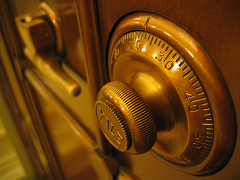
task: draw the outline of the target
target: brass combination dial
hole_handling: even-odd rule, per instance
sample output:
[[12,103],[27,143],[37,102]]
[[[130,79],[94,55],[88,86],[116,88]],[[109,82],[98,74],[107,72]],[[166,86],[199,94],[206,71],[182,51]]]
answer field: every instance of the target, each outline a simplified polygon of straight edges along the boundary
[[138,13],[125,18],[116,28],[111,38],[108,54],[108,66],[109,78],[111,82],[107,84],[100,90],[96,104],[96,112],[99,124],[106,137],[118,151],[140,154],[152,149],[152,151],[165,160],[168,164],[181,171],[196,175],[202,175],[212,173],[223,167],[230,157],[234,146],[236,129],[234,112],[230,95],[221,74],[216,66],[200,44],[187,32],[182,28],[171,21],[158,15],[146,13]]

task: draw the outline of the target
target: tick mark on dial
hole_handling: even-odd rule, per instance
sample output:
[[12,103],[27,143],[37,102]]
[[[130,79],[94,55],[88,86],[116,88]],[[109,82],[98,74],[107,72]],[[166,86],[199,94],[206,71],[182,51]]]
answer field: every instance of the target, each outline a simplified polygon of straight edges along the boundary
[[145,29],[147,32],[148,28],[148,22],[149,24],[150,17],[148,17],[146,22],[145,25]]

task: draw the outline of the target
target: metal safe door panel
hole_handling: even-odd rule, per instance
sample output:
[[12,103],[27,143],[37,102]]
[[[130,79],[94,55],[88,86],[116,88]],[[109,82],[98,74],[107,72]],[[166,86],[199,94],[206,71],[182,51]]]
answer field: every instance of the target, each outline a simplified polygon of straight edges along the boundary
[[[42,145],[33,147],[38,150],[38,146],[43,146],[46,157],[53,175],[55,179],[77,179],[85,177],[92,179],[96,179],[96,175],[89,158],[89,152],[94,152],[95,146],[95,140],[97,137],[98,130],[93,111],[90,91],[86,81],[86,75],[84,61],[85,61],[81,38],[79,34],[77,21],[73,1],[68,1],[48,2],[57,14],[62,16],[61,23],[64,32],[63,37],[65,44],[65,55],[60,58],[57,54],[53,62],[63,67],[63,71],[67,73],[70,77],[76,81],[81,88],[81,94],[76,97],[70,95],[56,85],[43,71],[39,70],[39,66],[34,63],[34,58],[31,64],[31,60],[23,55],[25,45],[21,36],[17,30],[15,18],[26,14],[31,13],[35,16],[38,11],[38,6],[41,1],[25,2],[11,1],[7,2],[3,1],[0,6],[12,16],[3,17],[2,21],[11,31],[4,31],[4,35],[12,37],[17,35],[22,45],[17,43],[18,38],[8,42],[8,46],[12,59],[18,78],[20,84],[31,115],[34,120],[34,125]],[[57,10],[67,9],[67,11],[59,11]],[[9,24],[13,25],[10,29]],[[63,61],[60,65],[59,60]],[[41,156],[35,159],[41,159]],[[43,176],[48,177],[45,173]],[[74,31],[70,29],[74,27]],[[14,45],[14,53],[12,50]],[[72,17],[69,18],[69,13]],[[25,23],[25,20],[20,21]]]
[[[64,47],[64,53],[63,57],[56,55],[54,60],[58,65],[58,60],[61,59],[62,63],[61,67],[65,73],[79,85],[81,89],[81,94],[76,97],[70,95],[63,90],[47,75],[43,73],[47,68],[41,70],[41,66],[44,66],[44,63],[39,66],[31,62],[27,56],[27,66],[30,66],[46,86],[61,102],[65,106],[67,110],[71,112],[74,117],[84,126],[90,134],[96,138],[97,128],[95,121],[95,117],[93,113],[91,108],[92,104],[88,86],[86,82],[86,75],[84,61],[85,63],[84,54],[84,49],[82,46],[82,40],[79,34],[74,4],[72,0],[67,0],[65,1],[48,1],[46,2],[59,17],[60,18],[60,22]],[[39,13],[39,5],[41,1],[34,1],[23,8],[22,3],[13,1],[12,0],[9,4],[12,13],[13,19],[19,16],[31,13],[34,16]],[[25,38],[18,34],[21,41],[23,52],[25,48],[24,42],[23,44],[21,40]],[[33,56],[33,62],[37,60],[37,56]],[[83,107],[79,104],[80,102],[84,104]],[[41,59],[48,58],[47,56]],[[89,119],[86,121],[83,119]],[[74,31],[71,30],[73,27]]]
[[[239,165],[240,157],[240,138],[238,132],[232,156],[226,164],[214,174],[199,176],[190,175],[170,167],[168,163],[151,150],[141,155],[132,155],[125,152],[119,152],[110,145],[99,129],[94,110],[94,105],[98,92],[110,79],[107,65],[110,40],[114,31],[119,23],[130,14],[140,12],[150,12],[167,18],[179,25],[195,38],[209,54],[224,77],[232,98],[236,114],[237,123],[239,122],[240,110],[239,92],[240,84],[240,53],[239,49],[240,43],[240,15],[239,11],[240,5],[239,0],[225,0],[217,1],[201,0],[193,1],[155,0],[143,1],[135,0],[121,1],[99,0],[77,0],[73,1],[67,0],[50,0],[46,2],[56,11],[68,4],[76,10],[77,21],[73,22],[64,18],[62,22],[65,26],[64,36],[66,44],[66,56],[55,58],[61,61],[61,66],[66,73],[80,85],[81,91],[77,97],[72,97],[61,89],[40,70],[23,56],[22,52],[15,54],[18,58],[16,71],[22,84],[22,89],[25,93],[26,99],[31,102],[28,108],[32,109],[31,104],[36,104],[32,107],[41,124],[49,145],[48,149],[52,154],[57,171],[55,179],[132,179],[168,179],[191,180],[196,179],[203,180],[218,179],[240,179]],[[28,13],[36,13],[39,1],[18,1],[10,0],[9,5],[13,18]],[[79,31],[79,37],[74,38],[75,34],[71,34],[71,24]],[[24,7],[23,3],[29,5]],[[24,44],[20,47],[24,49]]]
[[47,98],[38,93],[37,94],[37,100],[41,108],[42,119],[46,129],[46,132],[53,145],[52,147],[59,165],[60,170],[64,178],[69,179],[79,179],[79,177],[86,179],[88,178],[93,179],[97,178],[91,165],[91,161],[89,159],[88,152],[80,138],[76,135],[76,131],[75,133],[64,120],[61,115],[60,116],[54,107],[49,103]]
[[[236,59],[240,59],[240,54],[237,47],[240,45],[240,40],[239,33],[240,29],[239,22],[240,15],[238,12],[240,5],[239,1],[231,1],[231,2],[223,0],[219,2],[215,1],[177,1],[145,1],[141,2],[133,0],[128,2],[97,1],[100,31],[101,32],[103,55],[103,64],[107,64],[107,60],[109,51],[109,45],[111,37],[118,24],[125,18],[134,13],[136,14],[143,11],[152,12],[170,19],[181,26],[193,36],[194,36],[210,55],[220,70],[226,82],[232,97],[236,113],[236,120],[240,115],[240,107],[238,95],[240,73],[239,72],[240,62]],[[239,141],[237,141],[233,154],[226,166],[215,174],[209,176],[199,177],[191,176],[177,171],[165,164],[164,161],[153,152],[148,152],[142,155],[132,155],[125,153],[119,154],[119,159],[123,160],[123,165],[132,176],[137,179],[211,179],[238,179],[240,175],[239,174],[236,165],[240,157],[239,154]],[[107,65],[103,68],[107,74]]]

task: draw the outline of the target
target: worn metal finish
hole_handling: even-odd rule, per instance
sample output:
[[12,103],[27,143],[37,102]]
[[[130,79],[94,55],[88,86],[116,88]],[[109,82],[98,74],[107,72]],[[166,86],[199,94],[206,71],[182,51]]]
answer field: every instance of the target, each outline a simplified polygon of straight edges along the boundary
[[61,56],[63,56],[65,53],[64,45],[63,36],[62,30],[60,26],[60,19],[51,7],[45,2],[41,2],[39,5],[39,10],[41,10],[46,13],[47,16],[51,23],[55,33],[56,43],[55,42],[56,50],[57,54]]
[[[107,75],[105,72],[106,68],[102,61],[102,56],[101,37],[99,30],[97,7],[96,2],[93,0],[87,1],[75,1],[76,3],[78,19],[79,24],[79,28],[83,42],[84,48],[86,67],[87,76],[86,78],[88,83],[91,96],[91,103],[94,105],[95,100],[96,102],[98,92],[101,88],[107,81]],[[100,149],[103,153],[107,155],[111,154],[111,148],[109,143],[102,133],[100,129],[98,129],[97,141]]]
[[214,172],[223,166],[231,155],[235,142],[235,122],[234,109],[232,105],[232,101],[227,88],[225,82],[218,69],[214,64],[212,60],[201,46],[190,34],[174,23],[167,19],[157,15],[148,13],[136,13],[126,18],[119,24],[114,33],[110,42],[108,58],[109,77],[111,81],[120,81],[127,82],[140,93],[152,110],[158,126],[158,136],[153,151],[168,161],[178,166],[173,167],[190,174],[201,175]]
[[[119,164],[118,164],[117,160],[109,156],[104,156],[101,151],[99,151],[97,146],[92,136],[84,127],[84,126],[78,123],[73,115],[68,112],[58,101],[56,97],[52,94],[49,91],[34,73],[35,72],[28,68],[24,70],[24,74],[29,83],[40,96],[47,100],[47,103],[40,98],[39,101],[45,104],[41,106],[42,110],[45,115],[46,121],[42,122],[51,130],[49,131],[50,135],[49,139],[52,140],[56,149],[55,153],[57,157],[60,164],[60,168],[63,172],[63,176],[70,179],[78,179],[80,175],[82,177],[86,176],[95,179],[97,175],[93,172],[90,177],[89,174],[83,172],[79,172],[79,169],[85,168],[91,163],[96,170],[99,179],[109,179],[117,173]],[[74,143],[67,144],[70,140],[66,139],[61,136],[58,131],[64,132],[66,136],[70,136],[74,142]],[[58,112],[58,119],[51,116],[56,114],[48,111],[51,108],[43,108],[50,105],[56,111]],[[59,128],[55,123],[56,120],[59,121],[59,119],[63,120],[57,123],[62,124],[63,122],[63,127]],[[80,159],[85,152],[85,157],[84,163],[79,162],[79,157]],[[88,167],[88,171],[93,171],[92,166]],[[63,146],[64,139],[65,139],[65,143],[69,146]],[[69,153],[64,153],[65,150],[71,152],[71,156]],[[47,117],[50,116],[51,121]]]
[[[71,95],[75,96],[79,95],[80,91],[80,87],[62,68],[58,61],[58,55],[62,55],[64,51],[62,44],[62,38],[61,40],[62,35],[59,25],[56,23],[54,23],[54,32],[51,26],[47,21],[45,15],[40,15],[37,17],[33,17],[30,15],[23,15],[16,18],[17,25],[21,36],[25,44],[24,53],[30,61],[33,64],[44,74],[48,77],[61,88]],[[44,7],[49,11],[49,6],[46,6],[43,4],[40,5]],[[55,52],[55,43],[56,41],[57,55]],[[56,22],[56,17],[52,21]],[[56,38],[54,37],[56,33]]]
[[[104,53],[102,64],[106,64],[106,60],[108,55],[108,50],[110,38],[117,24],[130,13],[135,12],[147,11],[156,13],[170,19],[181,26],[194,36],[209,54],[223,75],[232,97],[236,114],[237,124],[240,114],[239,91],[240,77],[240,70],[239,72],[240,63],[239,59],[240,55],[239,51],[240,39],[239,33],[240,29],[240,22],[239,24],[240,15],[238,10],[240,6],[240,2],[237,0],[232,0],[231,2],[227,0],[216,1],[200,0],[193,1],[189,0],[181,0],[177,1],[173,0],[151,0],[138,2],[138,0],[122,1],[116,1],[100,0],[97,1],[102,43],[102,48]],[[240,152],[239,133],[237,133],[237,141],[232,156],[224,167],[214,174],[210,176],[195,177],[175,170],[166,163],[155,156],[153,152],[148,152],[140,156],[135,156],[128,153],[118,153],[120,161],[123,161],[123,165],[125,169],[133,178],[138,179],[202,179],[206,180],[215,179],[239,179],[239,168],[237,165],[240,159],[239,150]],[[240,131],[238,126],[234,128]],[[146,167],[146,162],[152,162],[147,165]],[[218,159],[221,159],[221,155],[219,155]]]
[[[28,1],[2,0],[0,4],[0,24],[12,63],[21,87],[20,91],[12,85],[13,97],[6,93],[16,118],[17,124],[20,130],[26,130],[26,146],[31,149],[30,154],[41,179],[52,177],[58,179],[64,178],[73,179],[72,172],[76,173],[74,177],[88,179],[146,179],[157,180],[162,179],[177,180],[186,180],[239,179],[240,175],[239,170],[240,153],[239,132],[236,136],[237,141],[231,157],[227,163],[221,161],[230,154],[223,154],[226,147],[222,147],[223,151],[215,158],[220,160],[210,168],[221,167],[213,174],[196,177],[175,169],[179,169],[179,165],[173,165],[158,156],[164,148],[174,154],[182,149],[174,143],[161,147],[158,136],[157,141],[159,151],[149,151],[143,154],[139,155],[116,151],[111,147],[102,134],[98,132],[97,122],[94,117],[94,102],[97,98],[97,94],[103,85],[108,82],[108,67],[107,62],[110,40],[116,27],[124,18],[133,13],[147,11],[163,16],[173,21],[181,26],[194,36],[209,54],[220,70],[222,75],[225,79],[233,100],[237,121],[239,121],[240,111],[239,90],[240,86],[240,55],[239,51],[240,41],[240,15],[239,11],[240,5],[240,0],[194,0],[142,0],[115,1],[103,0],[45,0],[49,6],[58,17],[58,22],[62,29],[65,52],[65,56],[58,57],[62,62],[62,67],[82,86],[82,93],[77,97],[72,97],[54,84],[42,73],[33,67],[30,61],[26,60],[22,52],[23,48],[18,41],[19,36],[15,30],[14,18],[20,15],[30,13],[35,14],[39,4],[39,0]],[[175,139],[170,134],[173,127],[177,127],[173,117],[182,117],[187,120],[187,114],[183,110],[189,107],[183,105],[174,86],[169,79],[175,79],[162,73],[161,76],[165,78],[154,79],[143,72],[130,77],[131,81],[129,85],[135,89],[138,93],[151,95],[161,101],[155,101],[155,105],[164,110],[159,112],[151,108],[154,98],[145,98],[154,115],[161,117],[157,119],[158,134],[166,127],[170,133],[160,141]],[[159,70],[164,71],[171,71],[172,66],[168,56],[166,63],[162,61],[162,66],[151,69],[149,74],[158,74]],[[82,148],[69,151],[73,146],[77,146],[83,142],[89,145],[87,154],[82,152]],[[43,155],[37,153],[40,144],[43,148],[50,168],[45,168],[45,161],[40,160]],[[172,163],[182,163],[182,168],[191,171],[186,164],[187,158],[182,157]],[[220,142],[223,138],[226,142],[239,127],[236,126],[233,130],[224,136],[219,136]],[[182,132],[189,133],[186,129],[187,121],[178,122],[179,127],[184,127]],[[208,75],[201,72],[196,73],[196,67],[190,66],[185,70],[194,69],[194,73],[201,74],[201,83],[203,82],[202,77]],[[155,93],[150,90],[162,85],[169,87]],[[27,118],[23,105],[25,99],[31,118]],[[13,70],[4,81],[13,85],[12,79]],[[91,167],[86,168],[81,165],[86,163],[89,154],[91,162]],[[148,60],[147,56],[140,59],[139,56],[134,55],[135,62]],[[128,42],[135,48],[133,37],[128,37],[124,44]],[[187,93],[185,97],[188,102],[193,100],[192,93]],[[76,137],[71,136],[72,132],[78,133],[79,128],[85,130]],[[30,133],[32,129],[31,117],[36,129],[34,136]],[[207,97],[212,111],[215,108],[210,100],[209,91]],[[24,100],[15,94],[22,90],[24,96]],[[127,71],[129,66],[134,63],[127,63],[123,71]],[[87,141],[86,134],[90,134],[93,140]],[[219,99],[223,99],[224,93],[218,92]],[[216,83],[208,76],[209,84]],[[146,47],[149,47],[150,41],[145,39]],[[146,19],[144,32],[149,27]],[[154,33],[150,33],[152,37],[161,37]],[[37,136],[40,140],[41,144],[34,141]],[[194,143],[199,148],[206,145]],[[116,67],[124,66],[123,63],[117,63]],[[178,145],[182,143],[189,144],[188,141],[183,142],[177,141]],[[211,150],[208,156],[211,157],[215,151]],[[146,87],[144,81],[151,82]],[[196,164],[192,172],[196,171],[195,167],[201,167]],[[213,135],[215,142],[216,138],[215,131]],[[164,120],[171,115],[167,122]],[[46,20],[51,24],[48,16]],[[197,106],[190,106],[196,110]],[[5,72],[4,67],[0,74]],[[80,80],[79,75],[85,78]],[[4,58],[2,62],[9,61]],[[185,62],[181,68],[185,68]],[[180,116],[177,112],[183,112]],[[215,114],[212,118],[215,122]],[[62,141],[68,144],[58,143]],[[75,8],[78,12],[76,17]],[[18,102],[16,107],[13,103]],[[226,106],[224,101],[222,107]],[[136,37],[133,33],[128,33]],[[151,46],[155,46],[153,41]],[[176,49],[176,45],[171,44]],[[182,71],[178,69],[176,73]],[[200,113],[193,112],[201,116]],[[31,21],[31,17],[27,18]]]

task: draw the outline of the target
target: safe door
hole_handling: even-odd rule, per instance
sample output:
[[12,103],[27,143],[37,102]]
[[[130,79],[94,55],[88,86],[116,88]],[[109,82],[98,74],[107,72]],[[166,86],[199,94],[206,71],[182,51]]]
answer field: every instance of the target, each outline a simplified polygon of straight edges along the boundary
[[[1,1],[1,30],[11,64],[15,74],[10,73],[5,59],[1,57],[1,78],[2,86],[9,90],[5,94],[15,117],[15,121],[33,164],[40,179],[207,179],[238,179],[240,175],[238,171],[239,150],[238,131],[239,102],[238,98],[239,80],[239,55],[238,48],[240,41],[239,9],[240,3],[236,1],[178,1],[113,1],[49,0],[45,1]],[[12,76],[16,78],[16,82],[11,81]]]

